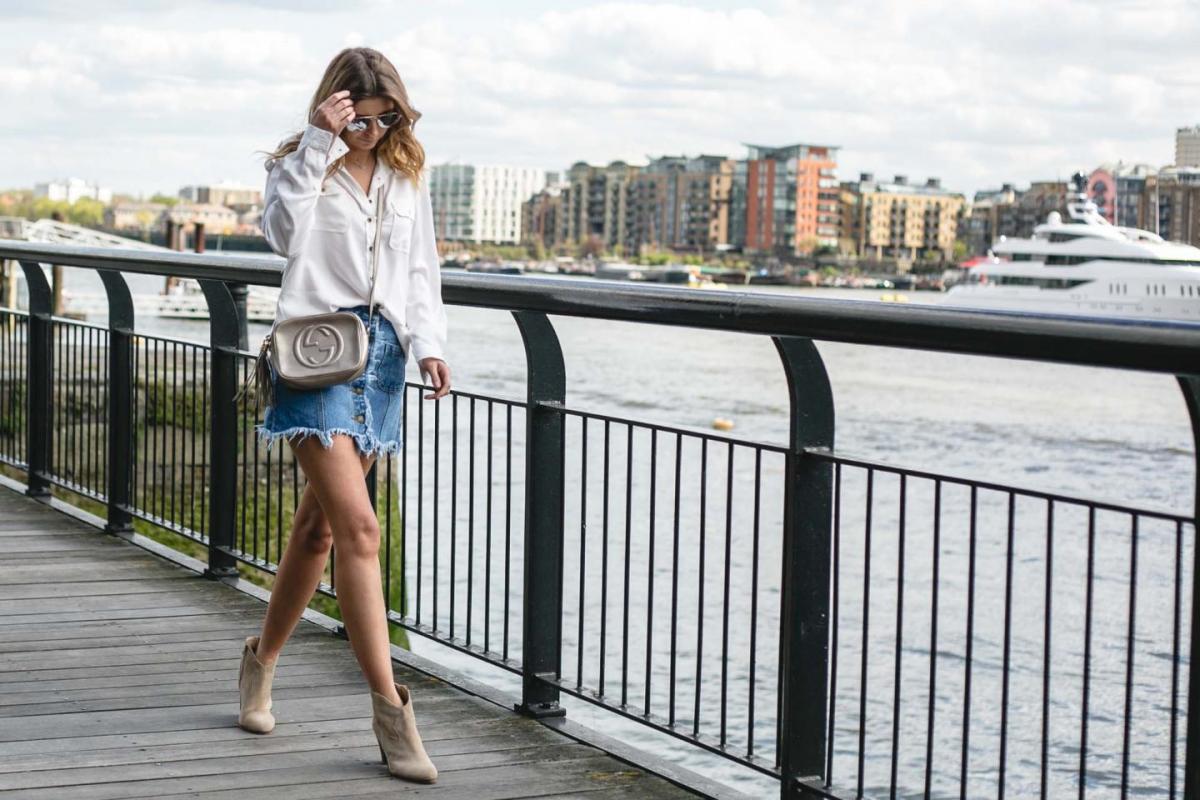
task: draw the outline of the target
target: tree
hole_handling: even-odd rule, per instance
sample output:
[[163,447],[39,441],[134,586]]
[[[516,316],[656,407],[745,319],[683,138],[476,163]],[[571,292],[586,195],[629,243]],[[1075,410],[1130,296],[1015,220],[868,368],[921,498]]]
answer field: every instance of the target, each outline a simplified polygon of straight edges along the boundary
[[594,234],[589,234],[587,238],[579,245],[579,257],[598,257],[602,255],[604,251],[603,243],[598,235]]
[[105,205],[97,200],[85,197],[77,200],[69,209],[66,214],[67,221],[77,225],[95,227],[103,223]]
[[807,236],[800,240],[797,245],[797,251],[801,254],[812,254],[819,244],[819,240],[814,236]]

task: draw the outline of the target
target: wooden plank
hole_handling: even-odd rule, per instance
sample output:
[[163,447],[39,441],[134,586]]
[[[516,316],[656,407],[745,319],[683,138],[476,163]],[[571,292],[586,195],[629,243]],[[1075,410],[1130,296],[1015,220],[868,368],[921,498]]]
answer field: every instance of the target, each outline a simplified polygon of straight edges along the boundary
[[[72,735],[93,735],[99,732],[143,732],[173,730],[190,727],[224,727],[236,719],[238,708],[237,695],[221,697],[222,701],[191,705],[73,713],[69,715],[49,714],[21,717],[19,725],[6,725],[0,729],[0,742],[15,741],[32,738],[51,738],[62,733],[67,724]],[[371,716],[370,697],[365,685],[360,688],[343,688],[334,693],[305,697],[294,697],[272,710],[278,722],[344,718],[348,715]],[[421,718],[422,703],[415,699],[416,714]],[[485,703],[464,694],[459,700]],[[431,698],[430,703],[441,702]]]
[[[167,796],[208,800],[264,800],[295,795],[298,784],[303,786],[299,793],[307,799],[353,797],[369,800],[424,794],[450,800],[510,800],[568,792],[573,796],[590,797],[590,790],[618,785],[635,785],[645,790],[656,784],[674,788],[659,778],[622,769],[618,763],[604,755],[577,759],[481,767],[458,770],[445,770],[439,765],[438,783],[427,787],[387,776],[382,782],[371,778],[352,780],[322,780],[320,776],[307,777],[303,784],[290,783],[300,775],[279,775],[274,778],[287,784],[248,786],[244,789],[190,792]],[[655,797],[689,797],[694,796],[678,790],[672,794],[647,795]],[[270,776],[264,775],[261,782],[265,783]]]
[[189,592],[213,590],[228,595],[228,587],[218,586],[218,582],[180,573],[174,573],[169,575],[143,577],[130,581],[76,581],[57,585],[43,584],[14,584],[6,587],[2,595],[4,599],[38,599],[43,597],[86,596],[121,594],[142,594],[183,589]]
[[[62,739],[38,740],[49,749],[26,754],[0,757],[0,774],[71,768],[112,766],[223,757],[251,753],[264,755],[279,752],[304,752],[319,749],[365,746],[375,742],[369,719],[357,718],[325,721],[306,725],[277,725],[271,733],[263,736],[232,729],[157,734],[141,736],[140,745],[127,741],[126,737],[70,737],[70,746],[61,745]],[[518,724],[527,721],[515,716],[508,718],[450,719],[444,721],[420,721],[422,741],[458,740],[467,741],[491,737],[512,747],[540,742],[555,743],[562,739],[529,719],[530,726]],[[196,733],[185,740],[179,734]]]
[[56,552],[89,551],[97,547],[125,550],[129,544],[117,537],[98,534],[90,537],[81,537],[75,534],[43,533],[22,535],[10,535],[4,538],[3,545],[0,549],[0,558],[6,558],[14,554],[29,552]]
[[[126,694],[101,698],[92,692],[62,692],[39,698],[32,692],[26,699],[33,702],[7,704],[0,707],[0,718],[11,718],[73,713],[139,709],[163,709],[177,707],[193,707],[238,697],[235,672],[233,681],[186,687],[176,691],[144,692],[139,695]],[[324,672],[317,681],[310,675],[304,676],[304,680],[281,682],[273,688],[272,697],[278,702],[286,698],[327,696],[370,691],[361,674],[334,678]],[[451,701],[464,702],[466,697],[448,688],[442,689],[413,689],[421,705],[438,707]]]
[[69,548],[60,548],[52,544],[43,545],[40,549],[27,546],[22,550],[9,550],[6,545],[0,552],[0,565],[6,569],[19,567],[31,561],[52,560],[56,564],[75,562],[87,563],[92,560],[105,561],[116,559],[128,559],[140,554],[131,553],[128,547],[110,541],[106,544],[103,539],[94,542],[83,540],[80,546]]
[[[95,699],[121,698],[149,693],[159,695],[177,694],[209,690],[222,691],[229,690],[224,684],[232,679],[236,688],[237,663],[217,670],[186,672],[165,671],[157,675],[128,675],[124,674],[94,675],[73,679],[49,681],[35,679],[24,682],[7,682],[0,685],[0,715],[4,714],[3,706],[28,704],[32,702],[47,702],[84,693]],[[301,680],[327,682],[331,681],[348,682],[351,678],[361,677],[361,671],[356,664],[347,664],[340,669],[323,658],[314,659],[307,663],[284,658],[277,667],[274,682],[279,687],[298,684]]]
[[[240,657],[217,654],[207,658],[197,658],[185,663],[167,662],[123,665],[105,668],[67,666],[51,669],[0,672],[0,692],[12,686],[44,681],[93,677],[104,678],[120,675],[151,676],[203,672],[221,669],[237,671]],[[308,655],[294,653],[282,664],[293,665],[299,663],[330,663],[330,659],[347,658],[326,653],[315,653]]]
[[[112,620],[133,620],[145,618],[178,618],[202,615],[222,615],[229,620],[235,617],[235,612],[224,608],[199,605],[182,606],[161,608],[156,606],[144,608],[121,609],[106,611],[75,611],[40,614],[16,614],[0,616],[0,636],[7,634],[7,626],[14,625],[47,624]],[[252,614],[248,611],[241,613],[247,624],[254,624]],[[261,609],[256,615],[260,623],[262,615]]]
[[[131,636],[145,632],[152,634],[169,631],[190,630],[200,631],[220,629],[239,624],[238,620],[207,616],[199,616],[183,625],[181,620],[150,617],[113,620],[100,620],[82,623],[52,623],[61,626],[61,630],[41,624],[10,624],[5,627],[5,636],[19,636],[23,638],[42,632],[57,636],[62,636],[68,626],[78,632],[77,641],[98,638],[120,632],[128,632]],[[265,612],[267,604],[249,596],[246,601],[246,612],[256,611],[261,616]],[[230,616],[239,617],[244,613],[234,610]]]
[[[195,655],[206,656],[228,652],[240,656],[244,646],[244,637],[231,637],[219,641],[207,640],[171,642],[147,642],[131,639],[122,644],[100,647],[77,648],[63,647],[56,651],[38,650],[0,654],[0,670],[52,668],[68,663],[74,666],[113,666],[125,664],[141,664],[188,659]],[[304,636],[290,638],[286,646],[289,652],[306,653],[316,651],[345,654],[345,643],[332,636],[322,637]]]
[[58,582],[88,580],[127,580],[142,577],[162,577],[173,572],[194,577],[194,573],[180,566],[171,566],[158,561],[151,555],[140,556],[131,553],[126,559],[116,562],[51,564],[39,563],[17,566],[7,566],[0,574],[0,586],[12,584]]
[[[57,773],[58,785],[21,790],[22,799],[61,798],[64,787],[70,787],[71,797],[83,800],[113,800],[117,798],[164,797],[217,790],[241,790],[240,797],[273,797],[288,796],[320,797],[384,795],[394,797],[396,792],[415,789],[417,785],[389,776],[379,757],[375,742],[363,747],[295,753],[194,760],[186,762],[165,762],[150,769],[124,767],[107,770],[64,770]],[[528,797],[530,788],[551,780],[562,788],[588,781],[588,773],[604,770],[611,760],[586,745],[570,744],[436,756],[430,753],[439,769],[438,796],[476,797],[479,786],[491,784],[494,797]],[[455,773],[477,773],[491,766],[486,777],[471,774],[455,780]],[[270,788],[271,794],[247,794],[248,789]],[[5,776],[0,788],[4,788],[12,776]],[[142,778],[129,780],[130,771]],[[470,793],[454,794],[455,787]],[[100,781],[107,771],[110,781]]]
[[[134,641],[149,644],[176,642],[203,641],[215,643],[233,641],[240,647],[245,637],[257,633],[257,629],[248,629],[242,623],[229,623],[220,617],[212,618],[200,617],[181,631],[179,625],[168,626],[160,620],[153,621],[158,630],[148,626],[132,629],[125,620],[115,623],[101,623],[102,627],[94,627],[87,631],[97,635],[72,637],[72,644],[79,649],[108,647]],[[0,640],[0,654],[54,650],[61,645],[62,637],[77,627],[54,626],[22,626],[20,630],[6,629],[6,640]],[[301,626],[294,631],[287,643],[308,639],[325,640],[334,638],[328,631]]]
[[[12,614],[49,613],[74,610],[85,611],[108,609],[117,610],[130,608],[165,607],[175,607],[192,604],[200,600],[222,608],[253,608],[248,600],[226,596],[212,595],[206,598],[200,593],[173,592],[169,593],[144,593],[117,595],[85,596],[7,600],[0,599],[0,616],[7,616]],[[0,598],[4,590],[0,589]]]
[[[230,725],[216,728],[198,728],[140,733],[110,734],[104,733],[87,736],[68,736],[6,743],[0,747],[4,753],[0,758],[1,772],[22,771],[24,765],[44,757],[52,762],[61,757],[84,757],[90,752],[113,755],[124,749],[130,754],[153,755],[159,748],[176,746],[202,756],[229,743],[261,742],[250,746],[286,749],[296,740],[309,736],[326,736],[348,732],[370,730],[370,718],[348,715],[338,718],[292,722],[278,722],[271,733],[263,736],[246,732],[236,726],[236,713]],[[492,732],[517,732],[530,735],[532,741],[550,741],[544,738],[547,733],[557,741],[562,739],[544,726],[515,714],[504,713],[497,716],[472,716],[447,722],[421,714],[418,720],[421,730],[443,729],[462,736],[472,736]]]
[[[383,769],[374,735],[368,723],[364,732],[326,738],[306,737],[309,746],[305,749],[263,750],[258,742],[218,757],[195,753],[180,759],[163,759],[95,766],[67,766],[0,775],[0,786],[5,790],[27,790],[67,786],[89,788],[120,782],[196,779],[217,784],[232,777],[229,787],[237,786],[237,776],[229,772],[283,769],[322,764],[335,771],[344,769],[349,777],[363,772],[362,766],[373,759]],[[439,770],[524,762],[552,758],[570,758],[586,752],[597,753],[596,749],[574,743],[533,743],[508,734],[463,738],[435,739],[426,743],[426,750]]]
[[[692,793],[687,793],[663,779],[660,784],[654,781],[636,782],[618,787],[600,786],[586,795],[588,800],[654,800],[661,798],[692,797]],[[579,796],[580,788],[575,788],[568,792],[537,795],[541,800],[570,800]]]

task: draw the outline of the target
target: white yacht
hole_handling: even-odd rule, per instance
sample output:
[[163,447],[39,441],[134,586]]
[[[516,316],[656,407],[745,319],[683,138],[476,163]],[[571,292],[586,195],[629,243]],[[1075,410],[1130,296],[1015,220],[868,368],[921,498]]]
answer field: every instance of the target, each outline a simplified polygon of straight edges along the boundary
[[1200,321],[1200,247],[1166,241],[1153,232],[1110,224],[1081,190],[1068,205],[1069,221],[1064,221],[1058,211],[1049,213],[1046,223],[1036,226],[1032,238],[998,238],[985,260],[970,269],[965,277],[948,291],[943,304],[947,306],[1060,313],[1104,317]]

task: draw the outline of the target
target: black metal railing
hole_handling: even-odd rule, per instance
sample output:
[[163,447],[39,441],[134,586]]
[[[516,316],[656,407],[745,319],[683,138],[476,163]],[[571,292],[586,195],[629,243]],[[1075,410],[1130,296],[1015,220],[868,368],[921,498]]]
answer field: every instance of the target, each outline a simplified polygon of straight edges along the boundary
[[[1029,359],[1176,374],[1195,430],[1200,430],[1200,325],[1139,323],[804,298],[446,272],[446,303],[511,311],[525,347],[527,374],[523,400],[458,391],[427,410],[418,384],[407,385],[403,450],[378,462],[366,479],[383,529],[384,585],[392,624],[522,677],[522,713],[559,716],[564,693],[774,779],[783,797],[1195,795],[1197,719],[1186,712],[1195,688],[1196,509],[1184,514],[873,462],[835,449],[834,395],[814,339]],[[252,430],[263,409],[233,397],[252,364],[238,307],[246,284],[280,285],[280,261],[0,242],[0,258],[20,261],[29,287],[29,311],[0,309],[0,462],[26,470],[30,495],[46,495],[53,485],[106,505],[109,531],[120,535],[141,519],[206,547],[211,578],[235,575],[239,563],[273,574],[304,485],[294,458],[261,447]],[[753,333],[773,337],[792,403],[785,446],[630,419],[567,406],[564,355],[548,315],[569,315]],[[137,333],[124,272],[198,278],[209,304],[209,342],[199,343]],[[111,301],[106,328],[53,316],[43,263],[98,269]],[[332,567],[317,591],[336,597]]]

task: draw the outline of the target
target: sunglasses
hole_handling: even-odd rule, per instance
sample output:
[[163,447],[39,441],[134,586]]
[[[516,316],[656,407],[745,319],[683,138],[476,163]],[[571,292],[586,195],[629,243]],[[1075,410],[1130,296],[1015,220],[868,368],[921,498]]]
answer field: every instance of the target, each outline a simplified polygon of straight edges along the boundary
[[380,129],[385,130],[400,122],[403,118],[399,112],[394,111],[378,115],[357,117],[346,125],[347,130],[353,132],[359,132],[367,129],[371,120],[374,120]]

